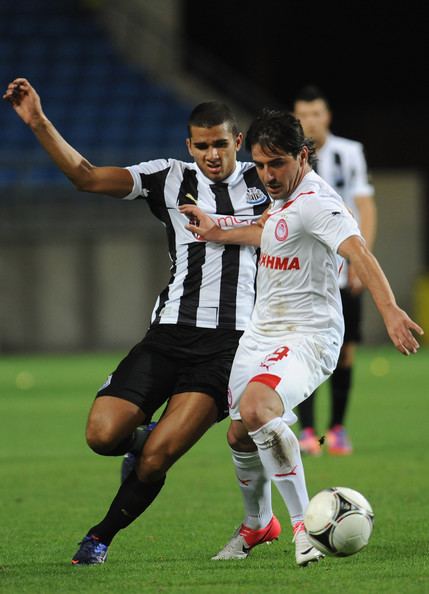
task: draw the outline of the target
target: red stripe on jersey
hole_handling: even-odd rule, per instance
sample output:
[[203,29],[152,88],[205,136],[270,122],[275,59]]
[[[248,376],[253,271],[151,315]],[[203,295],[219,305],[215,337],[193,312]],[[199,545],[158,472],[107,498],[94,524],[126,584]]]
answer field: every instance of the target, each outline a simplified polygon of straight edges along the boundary
[[299,194],[298,195],[295,199],[296,200],[299,196],[306,195],[312,195],[316,193],[314,191],[310,191],[308,192],[303,192]]
[[281,212],[292,205],[300,196],[305,195],[312,195],[316,193],[313,191],[309,191],[311,192],[303,192],[297,195],[295,199],[289,201],[278,211],[272,212],[274,213],[269,213],[268,217],[269,216],[272,216]]
[[255,376],[251,379],[249,383],[252,382],[257,382],[262,383],[273,389],[275,389],[282,379],[277,375],[264,373],[265,374],[260,374]]
[[297,195],[296,198],[286,203],[281,210],[283,210],[287,208],[293,204],[300,196],[305,195],[312,195],[316,193],[313,191],[309,191],[311,192],[303,192]]

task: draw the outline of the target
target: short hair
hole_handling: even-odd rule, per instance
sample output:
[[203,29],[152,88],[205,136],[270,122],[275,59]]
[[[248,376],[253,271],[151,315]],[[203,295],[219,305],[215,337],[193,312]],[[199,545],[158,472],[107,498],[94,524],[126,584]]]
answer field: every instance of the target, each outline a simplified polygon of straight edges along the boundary
[[298,119],[291,113],[287,111],[264,108],[252,122],[247,132],[245,144],[248,151],[256,144],[260,144],[262,148],[275,152],[279,149],[296,158],[305,145],[308,149],[309,153],[308,160],[310,166],[314,166],[317,160],[314,142],[309,138],[305,137],[303,129]]
[[320,99],[324,101],[329,110],[330,108],[329,102],[326,95],[322,92],[320,88],[315,85],[306,85],[299,90],[295,96],[294,103],[300,101],[311,102]]
[[191,126],[206,128],[209,128],[226,123],[234,136],[237,136],[239,132],[238,124],[234,115],[230,108],[224,103],[216,101],[202,102],[194,108],[189,117],[188,122],[188,133],[191,138]]

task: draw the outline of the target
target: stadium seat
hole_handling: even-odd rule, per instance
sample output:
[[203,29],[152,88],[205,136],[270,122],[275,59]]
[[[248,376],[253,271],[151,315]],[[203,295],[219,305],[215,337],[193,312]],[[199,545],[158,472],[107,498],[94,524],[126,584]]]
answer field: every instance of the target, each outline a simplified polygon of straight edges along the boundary
[[[0,4],[0,78],[6,82],[17,76],[25,76],[34,84],[41,96],[45,112],[69,141],[82,151],[90,149],[96,157],[98,151],[122,163],[125,154],[136,155],[140,160],[165,156],[170,152],[172,156],[184,155],[185,123],[189,110],[168,87],[151,82],[147,75],[123,60],[97,23],[93,14],[80,8],[74,0],[60,0],[54,3],[47,0],[16,0]],[[0,124],[6,150],[2,151],[2,171],[0,185],[54,183],[68,183],[61,174],[55,176],[49,167],[37,171],[40,152],[37,142],[19,119],[12,117],[9,109],[1,109]],[[19,176],[16,167],[19,162],[26,162],[26,174]]]

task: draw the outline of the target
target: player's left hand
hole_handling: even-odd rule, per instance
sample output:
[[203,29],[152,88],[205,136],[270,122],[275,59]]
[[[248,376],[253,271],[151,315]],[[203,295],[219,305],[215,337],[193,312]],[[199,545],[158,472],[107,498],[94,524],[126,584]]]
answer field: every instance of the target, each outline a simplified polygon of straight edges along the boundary
[[414,332],[420,335],[424,334],[423,329],[408,316],[407,313],[395,305],[389,308],[389,310],[383,315],[387,331],[393,343],[399,352],[407,356],[416,353],[420,346],[413,333]]

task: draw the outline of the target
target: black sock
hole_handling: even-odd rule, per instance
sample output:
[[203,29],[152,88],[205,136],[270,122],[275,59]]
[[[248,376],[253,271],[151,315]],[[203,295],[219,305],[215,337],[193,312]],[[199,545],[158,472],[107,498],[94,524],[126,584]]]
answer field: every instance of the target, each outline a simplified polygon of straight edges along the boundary
[[314,428],[314,399],[316,392],[315,390],[310,396],[298,405],[298,414],[300,422],[302,429],[308,428],[310,427]]
[[330,426],[331,428],[337,425],[343,425],[349,399],[352,377],[352,367],[337,367],[332,375],[331,380],[332,406],[331,413],[331,422]]
[[158,495],[165,481],[165,477],[159,481],[152,483],[146,483],[139,481],[134,470],[121,486],[108,511],[104,519],[98,524],[89,530],[87,534],[92,534],[98,537],[102,543],[109,545],[112,540],[118,531],[126,527],[139,517]]

